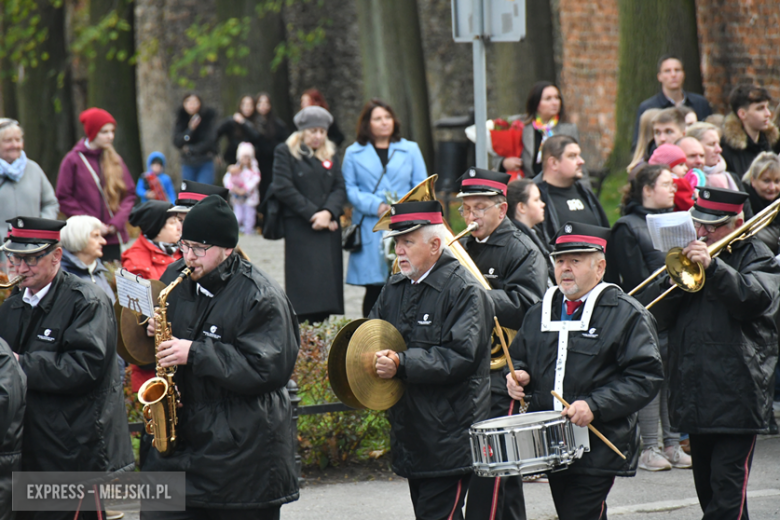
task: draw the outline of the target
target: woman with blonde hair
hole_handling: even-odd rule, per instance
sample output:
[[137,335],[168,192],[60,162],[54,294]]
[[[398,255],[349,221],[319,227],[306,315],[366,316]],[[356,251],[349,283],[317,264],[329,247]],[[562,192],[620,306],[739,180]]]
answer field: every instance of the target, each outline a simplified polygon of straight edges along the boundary
[[101,232],[106,241],[103,251],[103,260],[108,261],[120,260],[122,246],[129,240],[126,227],[130,212],[136,200],[135,184],[124,162],[113,146],[116,127],[116,121],[107,111],[97,108],[91,108],[82,112],[79,118],[84,127],[86,138],[79,140],[73,148],[64,158],[60,166],[56,189],[61,211],[68,217],[76,215],[90,215],[99,219],[104,225]]
[[[743,178],[745,190],[749,195],[750,206],[754,213],[762,211],[780,196],[780,157],[774,152],[761,152],[754,160]],[[766,244],[775,255],[780,254],[780,220],[776,219],[756,234],[759,239]]]
[[285,281],[286,291],[300,321],[321,322],[330,315],[344,313],[343,292],[343,273],[340,225],[339,221],[346,199],[345,183],[339,165],[334,159],[336,147],[327,137],[327,131],[333,119],[328,111],[318,106],[308,106],[295,115],[294,122],[298,130],[275,149],[274,170],[271,191],[281,203],[285,237]]
[[[631,174],[636,167],[647,162],[651,154],[649,150],[650,144],[654,142],[653,127],[652,122],[654,118],[661,110],[657,108],[651,108],[642,113],[639,123],[639,131],[636,145],[633,157],[627,168],[627,172]],[[636,175],[629,175],[633,178]]]

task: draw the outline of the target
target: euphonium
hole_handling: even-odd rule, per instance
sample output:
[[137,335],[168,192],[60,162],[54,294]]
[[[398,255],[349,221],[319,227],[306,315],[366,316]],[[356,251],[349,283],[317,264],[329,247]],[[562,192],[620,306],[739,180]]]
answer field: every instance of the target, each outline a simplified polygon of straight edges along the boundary
[[[484,289],[490,291],[492,288],[467,252],[457,240],[477,228],[473,223],[461,233],[455,236],[446,220],[443,221],[449,235],[446,240],[451,252],[464,268],[470,272]],[[497,334],[502,333],[507,337],[507,342],[511,343],[518,331],[501,326],[501,330],[494,328],[491,344],[491,360],[490,364],[491,370],[497,370],[503,368],[506,364],[506,359],[503,353]],[[404,202],[437,200],[435,194],[435,183],[438,175],[434,174],[416,186],[397,202]],[[374,226],[373,231],[388,230],[391,218],[388,210]],[[397,272],[397,262],[393,267],[393,273]]]
[[[156,372],[157,376],[145,382],[139,390],[138,395],[139,402],[143,404],[143,414],[147,433],[154,436],[153,445],[162,456],[167,456],[174,450],[177,439],[176,434],[178,398],[176,394],[173,378],[176,371],[176,366],[162,367],[156,361]],[[160,344],[172,338],[171,326],[167,320],[167,299],[172,290],[188,276],[192,273],[189,268],[185,268],[174,281],[160,292],[158,300],[158,306],[154,308],[155,330],[155,353],[159,348]]]

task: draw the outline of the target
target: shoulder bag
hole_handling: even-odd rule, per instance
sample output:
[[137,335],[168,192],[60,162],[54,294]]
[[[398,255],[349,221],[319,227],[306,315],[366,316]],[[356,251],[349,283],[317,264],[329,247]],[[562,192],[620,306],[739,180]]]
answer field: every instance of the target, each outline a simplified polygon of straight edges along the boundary
[[[357,224],[351,224],[342,230],[342,247],[345,251],[352,252],[356,252],[360,251],[362,247],[361,227],[365,214]],[[387,166],[395,152],[394,149],[387,162],[383,167],[382,173],[371,194],[375,194],[387,170]]]

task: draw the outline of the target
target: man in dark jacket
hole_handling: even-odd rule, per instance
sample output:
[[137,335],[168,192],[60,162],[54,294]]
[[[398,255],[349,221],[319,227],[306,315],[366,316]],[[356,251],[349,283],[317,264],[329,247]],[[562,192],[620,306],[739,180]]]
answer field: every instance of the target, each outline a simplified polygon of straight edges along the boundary
[[[25,277],[18,285],[20,289],[0,306],[0,336],[11,346],[27,379],[26,407],[22,451],[22,471],[89,471],[110,474],[133,470],[134,463],[121,382],[116,356],[117,323],[111,302],[101,289],[61,270],[62,249],[59,245],[60,231],[66,222],[30,217],[18,217],[8,221],[13,227],[3,247],[16,274]],[[46,518],[73,518],[71,513],[41,513]],[[96,518],[96,513],[84,513],[89,518]],[[23,518],[37,518],[34,513]]]
[[0,520],[14,520],[16,516],[12,509],[12,472],[22,470],[21,459],[23,424],[25,408],[26,378],[14,354],[6,341],[0,338],[0,395],[2,399],[0,409],[0,432],[3,432],[0,442]]
[[390,236],[394,236],[401,273],[391,276],[369,316],[388,321],[399,330],[408,348],[405,352],[381,351],[377,353],[376,369],[380,378],[400,378],[407,386],[399,402],[389,410],[393,471],[408,479],[416,519],[463,519],[462,508],[472,471],[469,431],[471,424],[487,419],[489,410],[489,345],[492,326],[493,308],[487,293],[447,249],[440,203],[436,201],[398,203],[391,207]]
[[[461,189],[457,196],[462,199],[461,213],[468,225],[475,223],[479,226],[460,241],[491,288],[488,294],[493,302],[496,315],[502,326],[515,331],[520,328],[525,312],[542,297],[546,289],[547,272],[545,259],[529,238],[514,226],[506,216],[507,208],[506,193],[509,174],[474,168],[470,168],[461,179]],[[526,519],[521,476],[498,478],[473,477],[470,485],[466,518],[470,520],[485,519]],[[508,395],[503,372],[504,364],[494,362],[497,366],[491,372],[491,418],[517,413],[516,404]],[[498,359],[505,360],[499,341],[496,337],[492,349]]]
[[724,518],[747,518],[746,488],[757,435],[769,433],[773,395],[773,373],[778,354],[778,338],[775,320],[780,288],[780,268],[769,249],[757,237],[735,242],[716,258],[711,258],[707,248],[742,224],[742,206],[749,195],[724,189],[704,188],[691,212],[700,238],[707,242],[693,241],[682,252],[692,261],[701,263],[705,270],[706,281],[701,291],[692,293],[677,290],[651,309],[658,319],[669,323],[670,374],[669,410],[672,428],[689,433],[695,485],[705,519]]
[[677,56],[667,54],[661,57],[658,62],[657,78],[661,86],[661,90],[654,96],[642,102],[639,107],[637,113],[634,133],[632,141],[632,150],[636,147],[638,137],[639,123],[642,114],[647,110],[653,108],[663,109],[676,106],[685,105],[694,110],[699,121],[703,121],[712,114],[712,109],[708,101],[702,95],[684,91],[683,86],[685,75],[682,62]]
[[[186,471],[186,499],[191,518],[232,519],[278,519],[281,505],[295,500],[299,497],[296,471],[290,401],[286,386],[293,370],[299,347],[299,332],[293,309],[281,288],[265,274],[236,254],[234,249],[238,241],[238,224],[229,205],[219,195],[211,195],[193,207],[184,221],[181,241],[184,258],[170,265],[161,279],[166,284],[172,282],[187,265],[193,272],[169,295],[168,315],[174,339],[161,343],[157,357],[161,367],[178,366],[175,378],[181,397],[178,428],[178,444],[171,455],[163,457],[153,448],[144,464],[143,471]],[[181,518],[163,513],[143,513],[143,519]],[[156,323],[151,323],[148,332],[153,332]]]
[[727,166],[727,171],[735,174],[741,180],[758,154],[765,151],[771,151],[780,140],[780,131],[771,121],[772,113],[770,108],[771,98],[768,92],[765,88],[752,85],[740,85],[733,89],[729,96],[729,102],[732,112],[726,116],[723,125],[723,135],[721,140],[722,154]]
[[[661,386],[663,373],[654,321],[649,312],[615,286],[601,282],[606,266],[604,255],[609,230],[568,221],[557,235],[554,248],[557,287],[549,288],[542,301],[530,309],[510,349],[518,381],[507,375],[509,395],[518,400],[528,395],[529,412],[552,410],[561,411],[577,426],[584,427],[591,423],[625,455],[626,460],[621,459],[593,434],[589,434],[590,451],[563,471],[549,474],[549,481],[559,520],[606,518],[606,499],[616,476],[634,476],[639,456],[639,434],[637,428],[637,412],[653,399]],[[550,394],[553,389],[572,405],[566,408]]]
[[533,179],[539,188],[545,206],[545,220],[543,225],[548,240],[556,234],[563,222],[572,221],[608,228],[610,225],[606,215],[595,194],[581,183],[583,162],[581,150],[575,138],[563,135],[549,137],[545,142],[542,154],[543,172]]

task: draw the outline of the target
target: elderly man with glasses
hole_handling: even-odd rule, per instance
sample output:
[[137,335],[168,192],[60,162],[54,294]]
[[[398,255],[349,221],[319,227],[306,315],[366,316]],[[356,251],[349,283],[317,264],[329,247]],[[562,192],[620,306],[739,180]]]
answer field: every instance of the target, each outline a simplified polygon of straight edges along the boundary
[[[292,373],[299,347],[299,330],[294,311],[283,290],[268,276],[236,253],[239,231],[234,212],[220,195],[210,195],[191,207],[184,221],[180,246],[184,257],[169,266],[161,279],[166,284],[177,278],[186,266],[193,273],[169,294],[168,318],[173,338],[160,344],[157,355],[158,363],[164,367],[177,366],[175,380],[182,399],[178,427],[179,442],[171,455],[164,457],[152,449],[144,462],[143,471],[187,471],[187,514],[143,512],[141,519],[168,519],[201,518],[243,520],[279,519],[281,505],[298,499],[298,483],[294,463],[294,446],[291,416],[292,410],[286,385]],[[152,335],[156,325],[153,321],[146,332]]]
[[[117,325],[112,304],[103,290],[60,269],[61,254],[60,231],[66,222],[32,217],[17,217],[9,220],[11,231],[3,247],[16,274],[22,278],[18,285],[19,289],[0,306],[0,337],[10,345],[27,379],[27,398],[22,447],[22,471],[87,471],[111,474],[133,470],[134,464],[120,375],[116,358]],[[46,519],[73,518],[73,513],[49,513],[40,513]],[[84,512],[82,518],[97,518],[96,512]],[[34,512],[22,518],[39,518]]]
[[[476,224],[477,228],[460,241],[492,289],[488,293],[495,307],[495,314],[503,327],[515,330],[520,329],[526,310],[542,298],[547,287],[547,267],[546,260],[530,239],[506,217],[507,210],[506,193],[509,174],[474,168],[470,168],[462,177],[460,191],[457,196],[463,201],[460,211],[468,225]],[[474,477],[470,485],[466,514],[466,520],[498,518],[518,520],[526,518],[521,476],[508,477]],[[502,364],[491,371],[491,418],[510,415],[519,411],[508,394],[503,372],[505,368]],[[490,349],[503,356],[498,338],[494,336]]]
[[[757,435],[769,433],[772,414],[773,374],[778,354],[778,334],[775,320],[780,288],[780,267],[768,247],[756,236],[734,242],[714,259],[707,248],[743,225],[743,206],[749,196],[745,193],[705,186],[690,212],[700,240],[690,242],[683,252],[691,261],[700,263],[706,276],[703,288],[695,294],[677,290],[651,309],[658,320],[669,324],[669,370],[670,374],[669,407],[672,429],[689,433],[695,487],[705,520],[717,518],[747,518],[746,488]],[[669,284],[655,284],[654,291],[664,290]]]

